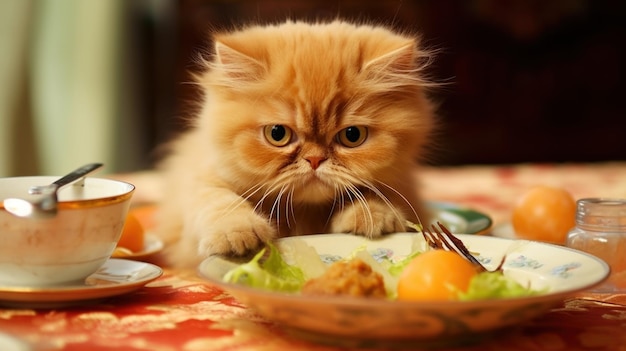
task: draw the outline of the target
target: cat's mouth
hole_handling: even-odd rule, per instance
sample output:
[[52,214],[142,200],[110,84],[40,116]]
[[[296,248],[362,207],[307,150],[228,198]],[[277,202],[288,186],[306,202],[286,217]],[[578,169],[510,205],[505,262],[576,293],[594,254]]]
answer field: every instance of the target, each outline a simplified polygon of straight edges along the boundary
[[314,172],[301,176],[298,183],[300,189],[297,193],[304,195],[309,201],[311,200],[315,201],[315,199],[326,200],[333,197],[334,193],[334,188],[330,183],[317,173]]
[[315,184],[323,185],[327,185],[327,182],[323,180],[323,176],[322,178],[317,172],[310,172],[303,176],[302,177],[301,179],[304,186],[317,185]]

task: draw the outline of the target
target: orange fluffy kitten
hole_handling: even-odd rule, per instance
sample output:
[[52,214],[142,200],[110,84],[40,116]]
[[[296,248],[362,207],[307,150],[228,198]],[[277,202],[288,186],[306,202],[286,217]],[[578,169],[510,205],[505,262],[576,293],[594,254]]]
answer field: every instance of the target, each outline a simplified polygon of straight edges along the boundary
[[342,232],[374,237],[387,233],[405,230],[405,220],[418,221],[417,215],[425,216],[412,174],[428,140],[433,125],[432,106],[424,93],[428,83],[422,77],[423,62],[428,57],[419,47],[415,37],[395,33],[381,27],[336,21],[328,23],[288,22],[278,25],[256,26],[214,36],[214,55],[197,81],[205,93],[202,108],[189,131],[171,144],[170,154],[164,163],[166,191],[158,219],[158,231],[169,246],[169,262],[176,265],[191,266],[210,254],[245,254],[278,237],[316,233]]

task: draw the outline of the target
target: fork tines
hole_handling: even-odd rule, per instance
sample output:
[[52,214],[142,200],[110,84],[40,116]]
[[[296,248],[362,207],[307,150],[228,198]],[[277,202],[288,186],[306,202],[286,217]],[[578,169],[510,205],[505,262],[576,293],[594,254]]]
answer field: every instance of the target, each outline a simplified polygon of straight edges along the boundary
[[423,227],[422,234],[430,247],[434,249],[441,249],[456,252],[475,265],[481,270],[486,271],[487,269],[474,257],[461,240],[456,237],[441,223],[437,221],[437,224],[441,230],[441,232],[433,223],[431,226],[432,230],[429,230],[427,227]]

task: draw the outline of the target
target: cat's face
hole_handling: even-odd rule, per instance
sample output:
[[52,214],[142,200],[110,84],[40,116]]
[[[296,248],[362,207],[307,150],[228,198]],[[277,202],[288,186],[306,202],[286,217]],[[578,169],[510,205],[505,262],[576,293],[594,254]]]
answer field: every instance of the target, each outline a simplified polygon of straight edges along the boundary
[[327,24],[310,25],[299,23],[289,23],[273,27],[254,27],[243,31],[216,37],[216,54],[210,70],[200,80],[207,93],[207,102],[199,123],[215,151],[219,152],[224,169],[219,170],[225,179],[241,183],[241,192],[259,189],[260,193],[281,193],[295,203],[329,201],[353,187],[376,187],[393,184],[398,172],[408,172],[420,153],[432,126],[431,107],[424,95],[424,82],[420,79],[417,61],[420,54],[413,39],[378,28],[334,22]]

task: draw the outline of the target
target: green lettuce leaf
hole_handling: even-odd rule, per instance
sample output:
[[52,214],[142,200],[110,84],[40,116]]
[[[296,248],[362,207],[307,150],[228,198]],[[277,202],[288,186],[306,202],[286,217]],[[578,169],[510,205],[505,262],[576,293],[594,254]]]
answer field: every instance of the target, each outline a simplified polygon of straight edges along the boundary
[[[300,290],[306,279],[302,270],[296,266],[292,266],[286,263],[281,256],[277,248],[273,244],[268,244],[266,248],[257,253],[252,260],[237,267],[231,270],[224,275],[223,280],[229,283],[238,283],[254,287],[273,291],[288,292],[296,292]],[[267,249],[269,249],[269,253],[265,259],[263,259]]]
[[463,301],[491,299],[509,298],[536,295],[541,292],[524,286],[510,278],[505,276],[500,272],[484,272],[476,275],[471,281],[467,292],[459,292],[459,299]]
[[392,261],[388,260],[387,262],[389,262],[387,267],[386,267],[389,272],[392,276],[396,277],[400,276],[401,273],[408,264],[414,258],[422,252],[416,251],[397,261]]

